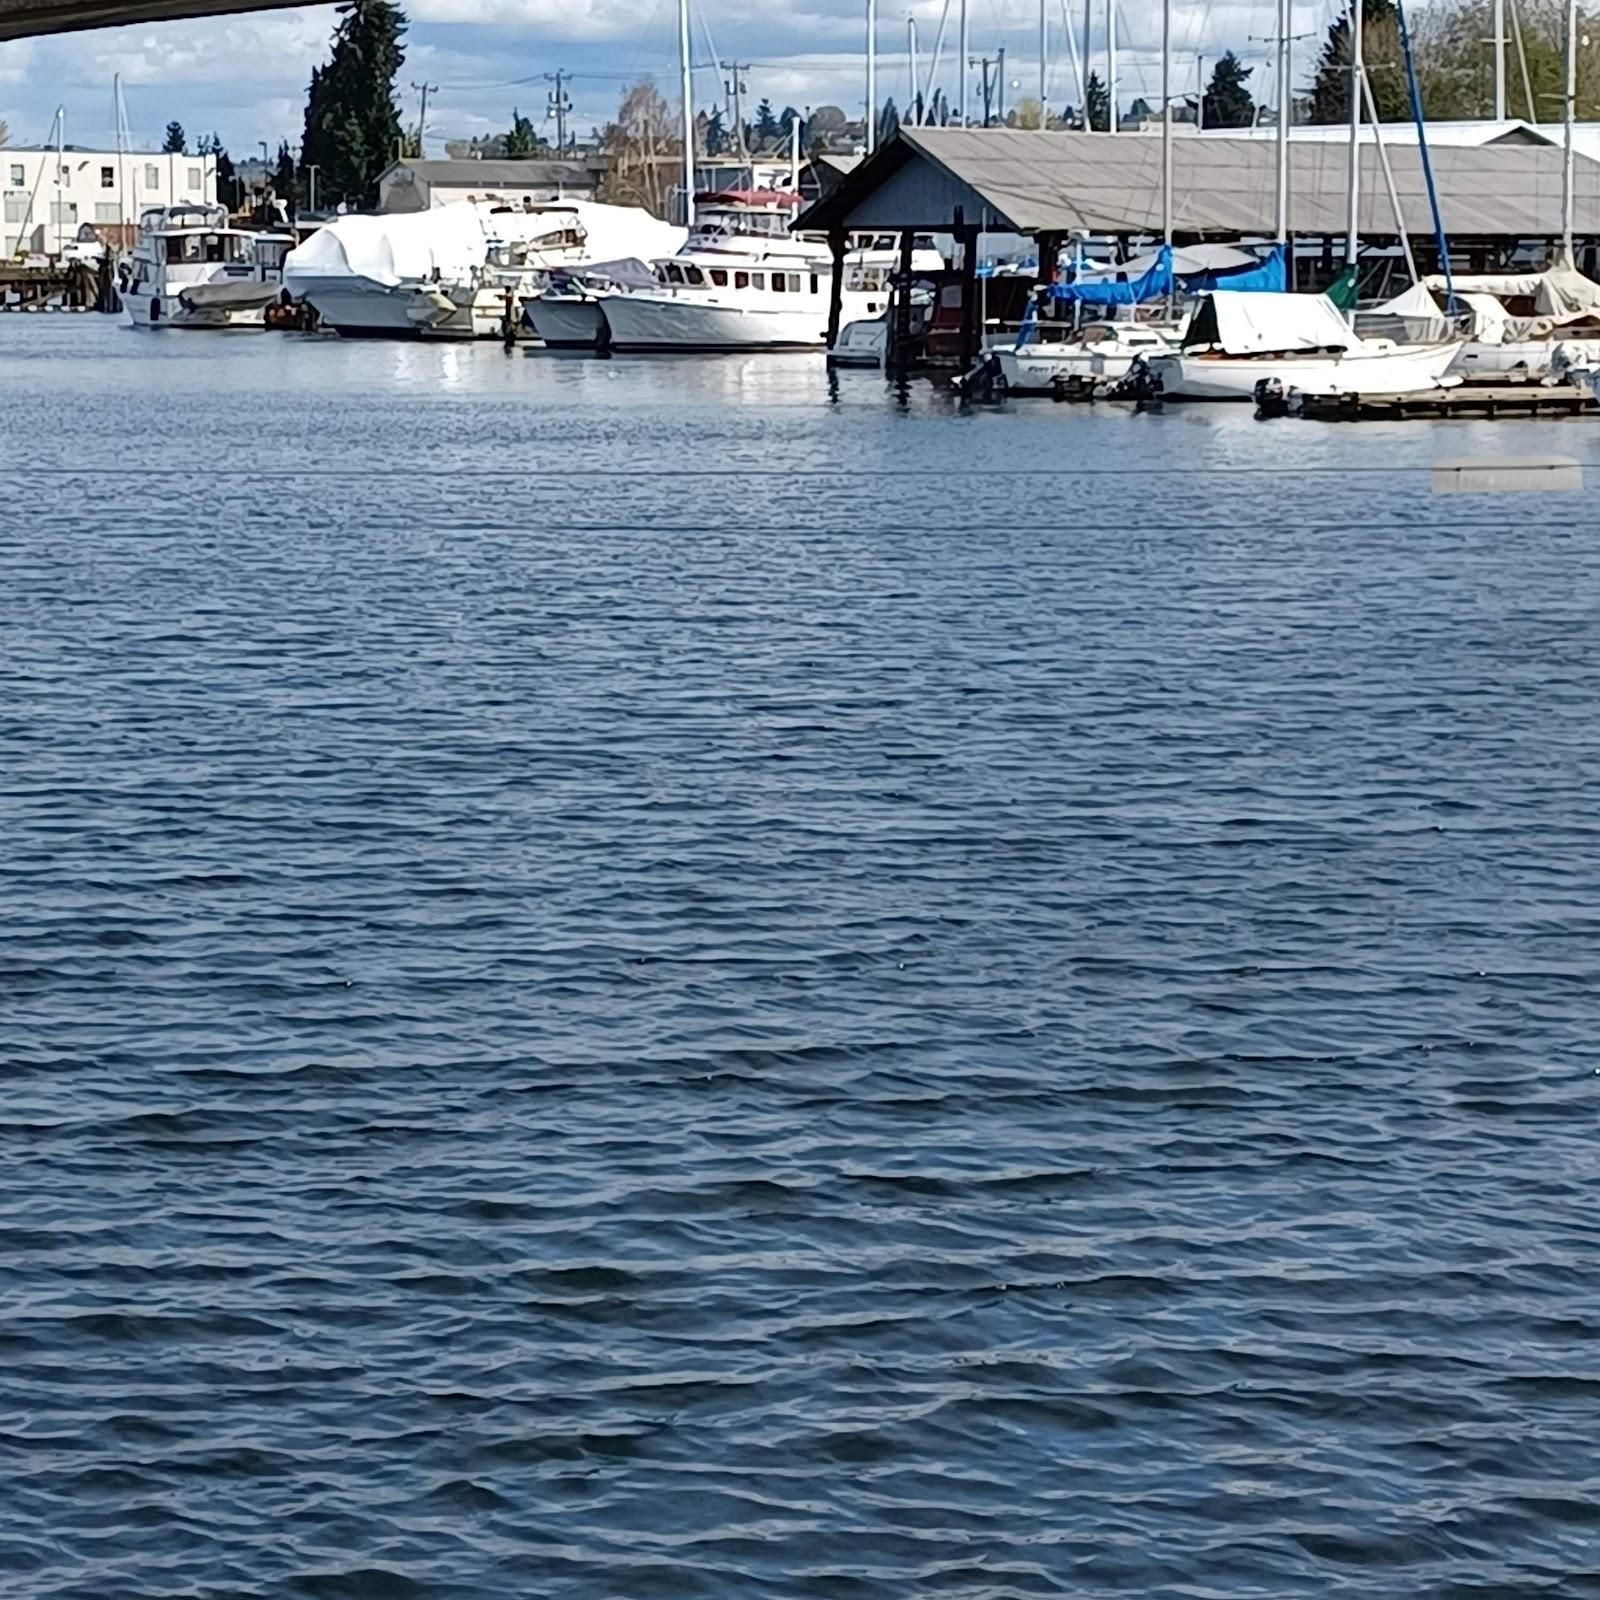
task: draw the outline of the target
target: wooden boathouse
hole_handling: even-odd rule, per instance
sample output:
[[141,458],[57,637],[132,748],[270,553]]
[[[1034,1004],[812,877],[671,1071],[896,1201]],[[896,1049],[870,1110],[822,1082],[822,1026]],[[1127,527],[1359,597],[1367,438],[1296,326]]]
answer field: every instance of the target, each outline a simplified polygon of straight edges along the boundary
[[[829,235],[833,266],[828,342],[837,339],[847,235],[856,231],[896,231],[900,237],[902,281],[909,279],[912,239],[918,233],[952,234],[961,254],[961,371],[969,369],[980,347],[976,275],[980,238],[986,233],[1021,234],[1037,241],[1039,281],[1052,277],[1060,249],[1072,238],[1095,240],[1127,260],[1137,247],[1162,237],[1162,139],[1153,134],[903,127],[895,137],[840,178],[836,186],[800,213],[793,226]],[[1459,271],[1486,272],[1552,255],[1561,237],[1564,151],[1551,143],[1498,143],[1429,150],[1452,265]],[[1275,228],[1276,148],[1261,139],[1181,136],[1173,140],[1173,214],[1175,243],[1272,241]],[[1341,142],[1290,139],[1289,146],[1289,239],[1297,289],[1322,288],[1342,265],[1348,194],[1348,149]],[[1403,230],[1422,272],[1438,267],[1432,216],[1416,145],[1361,145],[1359,227],[1364,247],[1393,254]],[[1578,265],[1594,276],[1600,254],[1600,162],[1574,156],[1574,235]],[[909,321],[908,296],[896,296],[896,346],[902,346]]]

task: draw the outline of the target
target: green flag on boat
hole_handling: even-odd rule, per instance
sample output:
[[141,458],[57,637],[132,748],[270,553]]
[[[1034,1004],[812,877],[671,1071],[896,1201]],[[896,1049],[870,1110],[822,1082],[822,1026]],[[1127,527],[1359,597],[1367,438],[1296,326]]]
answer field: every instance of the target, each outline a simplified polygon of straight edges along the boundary
[[1325,292],[1328,299],[1341,311],[1348,312],[1354,308],[1357,298],[1357,270],[1354,264],[1346,267]]

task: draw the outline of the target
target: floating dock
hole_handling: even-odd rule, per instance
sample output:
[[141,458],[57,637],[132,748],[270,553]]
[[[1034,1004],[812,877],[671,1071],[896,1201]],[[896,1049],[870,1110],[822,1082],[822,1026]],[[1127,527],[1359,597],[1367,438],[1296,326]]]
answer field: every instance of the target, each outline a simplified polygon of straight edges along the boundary
[[1600,403],[1588,390],[1569,384],[1546,386],[1535,383],[1482,383],[1420,391],[1400,396],[1366,397],[1357,394],[1302,397],[1302,415],[1321,420],[1380,420],[1463,417],[1508,418],[1592,415],[1600,410]]

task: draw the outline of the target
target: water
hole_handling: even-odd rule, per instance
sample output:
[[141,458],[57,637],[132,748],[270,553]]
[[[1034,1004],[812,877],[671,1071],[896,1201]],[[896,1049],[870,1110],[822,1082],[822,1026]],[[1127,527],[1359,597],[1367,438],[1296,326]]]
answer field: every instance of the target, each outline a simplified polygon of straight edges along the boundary
[[812,358],[594,363],[459,349],[128,334],[95,319],[0,319],[0,641],[0,1138],[0,1593],[7,1597],[711,1597],[715,1599],[1599,1595],[1596,1184],[1600,665],[1591,499],[1431,499],[1426,467],[1437,456],[1598,453],[1586,424],[1319,427],[1209,412],[1138,418],[1043,404],[963,417],[920,386],[902,411],[870,374],[829,382]]

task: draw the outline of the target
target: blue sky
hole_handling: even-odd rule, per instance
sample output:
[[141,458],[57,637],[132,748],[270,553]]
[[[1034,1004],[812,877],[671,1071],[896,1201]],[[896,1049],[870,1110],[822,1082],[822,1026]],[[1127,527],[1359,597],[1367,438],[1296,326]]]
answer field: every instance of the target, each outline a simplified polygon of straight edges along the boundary
[[[66,108],[68,142],[87,145],[113,141],[112,74],[121,72],[136,144],[158,144],[168,119],[177,118],[192,136],[215,129],[236,158],[258,152],[257,140],[298,142],[309,71],[324,57],[337,14],[330,5],[84,33],[0,45],[0,109],[14,145],[43,141],[58,103]],[[429,154],[443,155],[443,141],[503,130],[515,105],[539,122],[549,86],[538,77],[559,67],[576,74],[570,91],[579,130],[607,118],[625,84],[648,74],[675,98],[676,41],[674,0],[413,0],[401,96],[408,121],[415,117],[414,81],[439,84],[429,111]],[[746,78],[751,105],[766,95],[776,108],[834,103],[857,115],[864,101],[864,0],[774,0],[754,8],[743,0],[694,0],[695,57],[753,60]],[[1274,0],[1179,1],[1174,32],[1175,86],[1193,86],[1196,52],[1263,52],[1274,25]],[[969,0],[973,51],[990,55],[1005,42],[1012,98],[1037,90],[1037,0]],[[879,0],[880,92],[904,101],[907,84],[906,15],[916,14],[925,66],[945,0]],[[1123,98],[1155,93],[1160,10],[1137,1],[1119,4]],[[1052,102],[1076,101],[1076,80],[1065,45],[1062,0],[1051,0]],[[1320,32],[1330,16],[1331,0],[1296,0],[1293,30]],[[957,0],[950,1],[943,81],[953,91]],[[721,99],[721,73],[697,72],[696,100]],[[1318,42],[1301,41],[1296,81],[1304,82]],[[1082,0],[1071,0],[1074,27],[1081,27]]]

